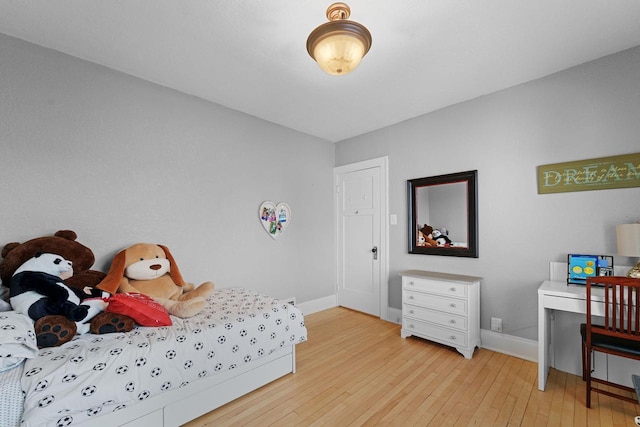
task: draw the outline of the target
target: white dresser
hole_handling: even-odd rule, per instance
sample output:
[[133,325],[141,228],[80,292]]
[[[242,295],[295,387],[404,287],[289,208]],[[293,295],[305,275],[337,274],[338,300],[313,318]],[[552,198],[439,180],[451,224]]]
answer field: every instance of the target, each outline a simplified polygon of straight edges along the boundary
[[401,337],[405,338],[412,335],[453,347],[467,359],[471,359],[476,346],[480,347],[480,284],[481,278],[477,277],[417,270],[410,270],[400,273],[402,280],[402,324]]

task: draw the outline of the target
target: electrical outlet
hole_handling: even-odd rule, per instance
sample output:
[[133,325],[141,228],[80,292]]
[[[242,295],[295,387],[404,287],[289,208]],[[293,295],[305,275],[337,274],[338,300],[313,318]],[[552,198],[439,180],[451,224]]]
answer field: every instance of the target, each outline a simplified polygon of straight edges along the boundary
[[491,317],[491,330],[497,332],[502,332],[502,320],[501,318]]

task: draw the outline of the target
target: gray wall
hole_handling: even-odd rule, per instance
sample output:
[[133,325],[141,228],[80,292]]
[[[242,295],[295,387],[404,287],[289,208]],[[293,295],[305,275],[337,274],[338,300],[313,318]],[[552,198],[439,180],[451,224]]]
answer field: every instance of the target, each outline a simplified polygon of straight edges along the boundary
[[[282,297],[295,296],[302,302],[334,294],[335,282],[332,181],[332,166],[389,155],[390,212],[398,214],[399,224],[390,228],[390,305],[400,308],[400,271],[411,268],[482,275],[482,328],[489,329],[490,316],[502,317],[504,333],[536,339],[536,288],[548,275],[548,261],[565,261],[567,252],[615,254],[614,224],[640,220],[640,188],[543,195],[536,194],[536,165],[640,151],[640,48],[625,51],[551,76],[464,103],[340,143],[331,144],[135,78],[0,34],[0,244],[49,234],[66,227],[77,231],[80,241],[93,249],[97,259],[95,268],[106,271],[115,252],[131,244],[145,241],[163,243],[171,248],[186,279],[197,283],[210,279],[220,287],[246,286]],[[406,179],[478,169],[479,195],[480,258],[474,259],[407,254]],[[292,209],[292,223],[286,232],[275,242],[263,230],[256,216],[261,201],[287,201]],[[628,264],[633,260],[616,257],[616,264]]]
[[[74,229],[79,241],[92,248],[97,258],[95,269],[106,271],[115,252],[136,242],[163,243],[170,248],[186,280],[198,283],[211,279],[218,287],[245,286],[280,297],[295,296],[302,302],[334,294],[335,281],[332,194],[333,144],[255,118],[73,57],[0,34],[0,244],[51,234],[59,229]],[[286,232],[277,241],[268,236],[258,220],[258,208],[264,200],[289,203],[293,218]]]
[[[503,317],[503,332],[535,340],[537,331],[537,287],[549,277],[549,261],[565,261],[568,253],[616,254],[615,224],[640,221],[640,188],[607,190],[541,195],[537,194],[536,165],[640,152],[640,48],[634,48],[534,81],[463,103],[336,144],[336,166],[382,156],[389,156],[389,212],[398,215],[398,225],[390,227],[390,306],[400,308],[400,272],[407,269],[420,269],[482,276],[481,305],[481,328],[490,330],[490,317]],[[406,179],[478,169],[479,195],[479,259],[407,254]],[[616,257],[616,264],[629,265],[632,259]]]

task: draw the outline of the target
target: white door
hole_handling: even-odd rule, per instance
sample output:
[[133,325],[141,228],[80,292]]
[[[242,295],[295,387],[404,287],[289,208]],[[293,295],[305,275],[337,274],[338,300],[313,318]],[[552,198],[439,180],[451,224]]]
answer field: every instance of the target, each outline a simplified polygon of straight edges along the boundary
[[380,161],[370,161],[336,168],[334,175],[336,187],[336,223],[337,227],[338,279],[337,300],[339,305],[380,317],[386,318],[387,294],[386,264],[387,260],[386,237],[386,157]]

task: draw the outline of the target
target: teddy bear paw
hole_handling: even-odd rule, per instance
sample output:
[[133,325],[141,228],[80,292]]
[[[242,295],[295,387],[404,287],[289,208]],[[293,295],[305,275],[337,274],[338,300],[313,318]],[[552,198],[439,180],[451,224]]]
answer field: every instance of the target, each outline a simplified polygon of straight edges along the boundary
[[108,312],[102,312],[93,318],[90,323],[90,332],[94,334],[103,334],[119,332],[127,332],[133,329],[135,325],[135,321],[131,317],[124,315]]
[[76,335],[77,329],[76,324],[72,321],[65,317],[60,315],[48,315],[37,320],[34,325],[34,331],[36,335],[36,340],[38,348],[42,348],[59,346],[71,340]]

